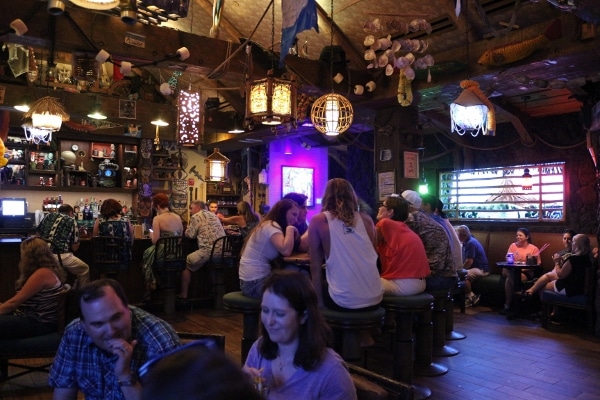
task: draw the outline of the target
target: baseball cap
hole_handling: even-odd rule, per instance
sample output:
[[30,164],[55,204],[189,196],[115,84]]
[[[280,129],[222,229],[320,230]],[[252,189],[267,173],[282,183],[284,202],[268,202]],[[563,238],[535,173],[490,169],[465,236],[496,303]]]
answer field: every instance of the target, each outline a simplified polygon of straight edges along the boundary
[[421,207],[422,201],[419,195],[416,191],[410,190],[404,190],[406,191],[402,192],[402,197],[407,201],[415,208],[417,208],[417,209]]

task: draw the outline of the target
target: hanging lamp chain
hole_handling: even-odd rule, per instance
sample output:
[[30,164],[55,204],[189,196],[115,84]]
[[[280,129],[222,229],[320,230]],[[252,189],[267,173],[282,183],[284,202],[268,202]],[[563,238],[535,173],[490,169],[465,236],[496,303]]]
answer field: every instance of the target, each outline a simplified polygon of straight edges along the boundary
[[334,49],[333,47],[334,35],[334,19],[333,14],[334,0],[331,0],[330,7],[330,19],[331,23],[330,34],[330,70],[331,90],[333,94],[334,92],[333,68]]
[[272,16],[271,37],[271,70],[274,70],[274,59],[275,55],[274,50],[274,46],[275,26],[275,8],[274,1],[271,5]]
[[466,49],[467,71],[467,79],[470,80],[470,71],[471,67],[470,66],[470,35],[469,14],[469,8],[468,1],[466,2],[465,11],[465,28],[467,45]]

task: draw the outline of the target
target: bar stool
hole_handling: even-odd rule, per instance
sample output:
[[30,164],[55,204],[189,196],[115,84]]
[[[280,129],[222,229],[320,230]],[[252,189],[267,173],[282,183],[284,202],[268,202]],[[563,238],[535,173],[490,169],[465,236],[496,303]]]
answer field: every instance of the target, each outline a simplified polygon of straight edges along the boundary
[[415,375],[432,377],[443,375],[448,371],[448,367],[441,364],[432,362],[433,352],[433,333],[432,310],[429,309],[417,315],[417,325],[415,331],[415,350],[414,373]]
[[[381,305],[386,311],[394,313],[395,321],[395,329],[393,343],[393,379],[406,383],[412,384],[413,370],[413,348],[414,344],[413,331],[413,320],[416,315],[426,312],[430,313],[433,306],[433,296],[426,293],[406,296],[384,296]],[[431,396],[431,390],[426,387],[414,385],[415,399],[424,399]]]
[[454,300],[458,298],[461,313],[465,314],[465,310],[466,292],[465,294],[466,284],[467,270],[463,269],[457,271],[459,279],[454,287],[451,289],[450,294],[446,301],[445,307],[446,311],[445,318],[445,340],[461,340],[466,338],[466,335],[460,332],[454,331],[453,317],[454,313]]
[[344,360],[355,360],[361,358],[361,352],[359,331],[364,330],[368,330],[372,328],[379,328],[382,326],[385,310],[381,307],[370,311],[338,311],[325,308],[321,310],[324,318],[335,333],[334,348],[340,354]]
[[101,277],[105,276],[116,280],[119,273],[128,272],[132,257],[131,253],[132,243],[122,238],[110,236],[97,236],[92,238],[93,267],[98,271]]
[[159,286],[163,293],[164,307],[164,313],[171,316],[175,311],[175,303],[176,289],[178,281],[178,275],[186,266],[186,259],[183,249],[181,236],[161,237],[156,243],[154,261],[152,267],[156,276],[160,278]]
[[216,240],[213,244],[209,260],[205,266],[210,269],[212,273],[213,283],[214,309],[206,311],[206,315],[213,316],[224,316],[229,314],[224,308],[223,299],[225,292],[225,270],[235,269],[238,267],[242,245],[243,245],[243,237],[239,235],[226,235]]
[[260,299],[244,296],[241,291],[227,293],[223,297],[223,304],[225,309],[243,314],[243,329],[241,341],[241,363],[244,364],[252,344],[258,339],[259,324],[261,305]]
[[458,350],[452,347],[445,345],[445,340],[446,330],[445,326],[446,316],[446,306],[450,293],[449,288],[427,292],[434,296],[434,302],[432,315],[433,325],[433,356],[444,357],[453,356],[459,354]]

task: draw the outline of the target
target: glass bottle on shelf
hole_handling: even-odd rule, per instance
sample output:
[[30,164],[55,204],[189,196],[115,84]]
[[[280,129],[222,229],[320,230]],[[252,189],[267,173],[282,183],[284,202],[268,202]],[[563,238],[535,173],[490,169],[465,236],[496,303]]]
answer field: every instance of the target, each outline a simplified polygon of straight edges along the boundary
[[89,199],[86,199],[84,204],[83,213],[83,219],[86,220],[91,219],[90,216],[90,210],[89,203]]

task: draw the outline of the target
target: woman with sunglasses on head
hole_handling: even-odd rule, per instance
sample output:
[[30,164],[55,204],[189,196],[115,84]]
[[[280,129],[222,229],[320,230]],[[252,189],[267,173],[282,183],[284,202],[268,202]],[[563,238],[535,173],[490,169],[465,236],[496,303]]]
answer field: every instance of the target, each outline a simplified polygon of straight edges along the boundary
[[267,400],[286,400],[291,399],[314,400],[356,400],[356,391],[346,365],[339,355],[329,347],[331,333],[319,310],[315,291],[308,277],[301,273],[283,270],[274,272],[264,283],[261,304],[261,336],[250,349],[244,368],[264,390]]
[[563,249],[562,249],[553,255],[553,260],[555,264],[557,263],[562,265],[568,256],[572,251],[573,238],[578,234],[574,230],[568,229],[564,229],[562,236]]
[[242,201],[237,203],[236,209],[238,214],[230,217],[218,216],[219,219],[223,225],[237,225],[239,228],[239,234],[243,237],[248,236],[253,229],[260,223],[260,217],[252,210],[252,206],[246,201]]
[[45,240],[38,237],[30,237],[22,242],[20,248],[19,276],[15,284],[16,294],[11,298],[0,304],[0,340],[23,338],[43,335],[57,331],[59,300],[65,290],[66,273],[59,265]]

